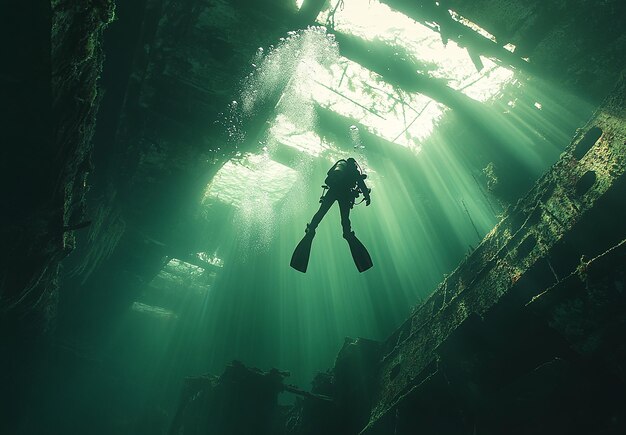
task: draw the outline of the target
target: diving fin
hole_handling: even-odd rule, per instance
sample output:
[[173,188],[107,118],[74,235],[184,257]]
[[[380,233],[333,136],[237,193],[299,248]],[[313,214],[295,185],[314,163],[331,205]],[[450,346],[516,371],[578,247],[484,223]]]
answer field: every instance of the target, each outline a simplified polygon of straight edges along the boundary
[[365,247],[360,241],[354,234],[354,232],[351,232],[343,237],[347,240],[349,245],[352,256],[356,266],[359,272],[363,272],[367,270],[373,266],[372,260],[369,253]]
[[314,231],[309,231],[298,244],[293,252],[290,264],[291,267],[303,273],[306,273],[307,268],[309,260],[313,237],[314,237],[315,233]]

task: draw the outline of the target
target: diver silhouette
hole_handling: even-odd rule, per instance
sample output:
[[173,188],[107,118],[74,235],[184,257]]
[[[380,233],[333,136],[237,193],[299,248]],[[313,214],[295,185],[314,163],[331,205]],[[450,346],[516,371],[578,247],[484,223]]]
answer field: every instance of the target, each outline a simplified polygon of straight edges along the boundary
[[354,158],[340,159],[328,170],[325,182],[319,208],[306,228],[304,237],[297,246],[293,253],[290,265],[295,269],[304,273],[307,269],[312,242],[317,227],[336,200],[340,208],[341,223],[344,237],[348,243],[357,269],[362,272],[372,267],[372,260],[367,250],[352,231],[349,216],[357,198],[362,194],[364,198],[359,203],[365,201],[367,207],[371,203],[370,192],[364,181],[368,177],[361,172],[359,165]]

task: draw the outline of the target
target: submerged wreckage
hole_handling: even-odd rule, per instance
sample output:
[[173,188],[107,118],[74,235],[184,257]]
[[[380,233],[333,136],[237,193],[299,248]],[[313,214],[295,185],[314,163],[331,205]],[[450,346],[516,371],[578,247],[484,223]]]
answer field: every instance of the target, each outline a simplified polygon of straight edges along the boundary
[[[233,362],[220,377],[187,378],[170,434],[214,433],[233,434],[373,434],[510,433],[623,433],[626,429],[626,349],[623,338],[626,333],[626,206],[626,83],[623,78],[584,128],[580,129],[560,159],[506,215],[472,252],[383,344],[364,339],[346,340],[333,369],[314,378],[311,394],[283,384],[286,373],[275,370],[265,373]],[[301,396],[294,406],[279,406],[277,396],[285,390]]]
[[[358,32],[339,26],[342,1],[308,0],[116,1],[12,3],[4,27],[14,36],[6,46],[11,59],[0,76],[7,107],[3,131],[5,188],[4,254],[0,274],[0,381],[4,391],[0,434],[249,434],[270,435],[357,434],[626,434],[626,224],[626,83],[623,75],[625,2],[542,2],[385,0],[365,4],[384,4],[432,30],[437,41],[461,48],[475,71],[491,71],[484,58],[523,73],[525,84],[503,94],[498,115],[461,91],[445,84],[452,74],[430,75],[430,65],[403,55],[410,41],[370,43]],[[243,78],[258,67],[259,49],[301,32],[324,37],[320,49],[369,72],[366,84],[397,88],[397,95],[421,94],[417,116],[436,105],[448,106],[446,148],[457,160],[472,159],[467,179],[483,170],[492,196],[511,205],[488,235],[473,227],[481,242],[402,323],[401,315],[385,320],[384,332],[400,325],[386,340],[346,339],[331,369],[314,377],[310,392],[290,385],[287,371],[262,371],[234,361],[220,376],[206,375],[185,378],[179,395],[180,378],[210,370],[216,374],[230,357],[248,358],[259,350],[258,366],[273,361],[277,332],[266,320],[284,306],[257,312],[276,292],[249,299],[246,309],[231,315],[258,284],[255,279],[235,280],[206,305],[205,296],[221,274],[242,275],[214,254],[228,236],[216,222],[229,220],[236,207],[218,202],[210,220],[196,203],[223,165],[258,142],[273,120],[284,89],[273,89],[243,126],[233,108]],[[414,151],[393,144],[403,136],[373,134],[387,100],[370,109],[368,92],[350,103],[372,119],[371,125],[316,101],[311,108],[320,123],[301,127],[347,152],[365,148],[384,163],[392,152],[405,175],[419,168],[399,164]],[[528,122],[533,132],[519,152],[542,161],[541,169],[523,174],[511,146],[498,147],[508,128]],[[280,141],[273,164],[282,165],[292,174],[301,151]],[[317,83],[341,101],[352,95],[345,67],[337,78],[341,90]],[[467,237],[455,249],[458,256],[431,276],[448,271],[460,260]],[[389,290],[416,290],[417,273]],[[302,353],[304,359],[330,348],[325,341]],[[222,332],[251,317],[255,320],[228,335]],[[282,348],[303,338],[291,330]],[[530,188],[534,179],[564,151],[556,163]],[[264,271],[275,260],[264,257],[257,266]],[[409,189],[400,199],[428,193]],[[429,281],[416,295],[433,289],[437,281]],[[252,350],[250,333],[262,326]],[[418,262],[406,254],[405,271]],[[282,395],[295,395],[295,404],[280,400]],[[253,143],[243,143],[239,135],[245,130]],[[485,229],[496,223],[493,207]],[[483,183],[474,178],[490,207]],[[446,213],[427,214],[434,222]],[[388,307],[407,306],[405,298]],[[592,107],[600,106],[585,126]],[[408,209],[405,222],[416,216]],[[467,26],[472,22],[488,33]]]

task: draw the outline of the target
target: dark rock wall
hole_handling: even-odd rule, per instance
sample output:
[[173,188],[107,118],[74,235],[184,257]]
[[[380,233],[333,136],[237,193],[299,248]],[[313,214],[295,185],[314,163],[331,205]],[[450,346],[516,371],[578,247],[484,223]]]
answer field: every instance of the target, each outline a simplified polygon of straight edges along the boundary
[[13,2],[3,8],[0,27],[9,34],[2,37],[3,66],[0,79],[3,124],[0,135],[3,207],[2,211],[0,269],[0,382],[0,433],[43,433],[36,410],[49,409],[50,403],[44,403],[47,381],[57,375],[47,376],[46,368],[52,364],[47,354],[56,324],[59,295],[59,274],[61,261],[75,248],[74,233],[88,225],[84,206],[91,166],[92,138],[99,101],[98,80],[103,59],[100,43],[103,31],[114,17],[113,0],[99,0],[79,2],[55,0],[37,2]]
[[[184,258],[190,254],[210,249],[212,239],[217,233],[200,209],[200,200],[208,182],[225,161],[254,141],[257,132],[264,128],[267,114],[262,108],[249,119],[234,119],[229,107],[232,101],[238,99],[242,81],[253,69],[252,62],[259,47],[267,48],[290,30],[306,25],[306,17],[299,15],[294,3],[288,0],[185,2],[162,0],[146,0],[137,41],[123,49],[131,51],[132,64],[119,115],[111,124],[115,131],[103,132],[96,137],[100,148],[94,160],[97,176],[90,207],[94,222],[78,255],[68,259],[68,265],[78,272],[78,277],[67,282],[68,303],[109,318],[115,314],[112,310],[125,309],[142,283],[148,282],[159,272],[164,256]],[[69,322],[84,323],[80,317],[68,316]],[[92,289],[88,295],[80,290],[85,287]],[[242,131],[247,131],[247,137],[242,141]]]
[[73,231],[85,223],[84,204],[87,187],[87,175],[91,169],[91,142],[98,105],[97,81],[101,71],[102,57],[100,42],[102,31],[113,18],[113,1],[105,0],[78,3],[58,0],[51,2],[36,2],[26,11],[20,5],[14,9],[15,15],[5,15],[12,21],[6,24],[23,42],[11,63],[12,69],[2,82],[8,92],[6,141],[3,146],[3,173],[9,181],[5,199],[8,207],[2,231],[4,252],[0,277],[0,316],[4,331],[28,330],[37,335],[52,326],[58,295],[57,281],[60,262],[74,247]]

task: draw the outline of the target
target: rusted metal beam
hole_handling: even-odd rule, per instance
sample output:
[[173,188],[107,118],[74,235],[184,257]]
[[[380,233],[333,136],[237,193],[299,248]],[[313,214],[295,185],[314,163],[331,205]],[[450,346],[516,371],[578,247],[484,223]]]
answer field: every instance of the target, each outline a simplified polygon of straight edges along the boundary
[[450,40],[454,41],[460,46],[468,49],[468,54],[476,65],[476,59],[479,54],[492,58],[496,63],[533,73],[534,67],[517,55],[504,48],[500,43],[493,41],[453,18],[444,1],[424,0],[380,0],[381,2],[440,33],[444,45]]

